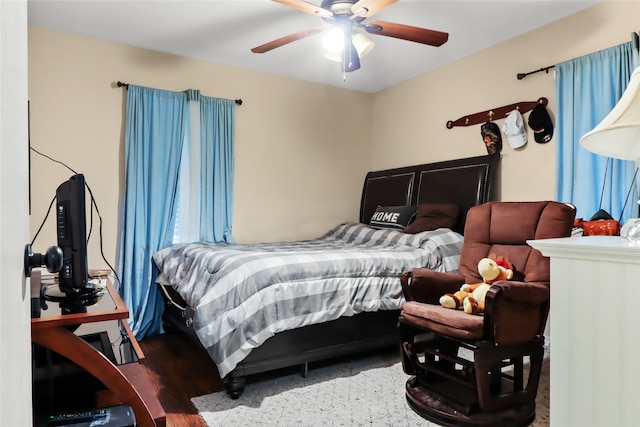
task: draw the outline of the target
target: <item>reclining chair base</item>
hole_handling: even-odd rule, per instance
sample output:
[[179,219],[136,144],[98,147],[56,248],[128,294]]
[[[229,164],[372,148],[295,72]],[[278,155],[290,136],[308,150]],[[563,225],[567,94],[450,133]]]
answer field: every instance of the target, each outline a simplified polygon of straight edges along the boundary
[[421,386],[419,381],[414,375],[406,382],[406,399],[410,407],[423,418],[444,426],[457,427],[523,427],[531,425],[535,418],[535,403],[528,403],[518,406],[490,412],[482,411],[466,415],[458,410],[454,402],[445,403],[446,399],[437,392],[428,388]]
[[404,371],[411,376],[405,385],[406,398],[411,408],[424,418],[446,426],[481,427],[517,427],[530,425],[535,418],[536,408],[535,402],[543,360],[543,344],[538,340],[513,346],[497,346],[489,342],[465,342],[431,332],[426,334],[406,323],[406,319],[400,318],[398,323],[401,339],[401,351]]

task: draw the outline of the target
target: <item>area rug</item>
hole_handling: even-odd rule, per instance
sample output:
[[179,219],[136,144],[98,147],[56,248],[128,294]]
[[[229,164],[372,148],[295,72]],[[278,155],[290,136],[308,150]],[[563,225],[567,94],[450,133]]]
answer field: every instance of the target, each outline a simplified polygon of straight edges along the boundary
[[[305,379],[300,373],[291,373],[280,377],[274,376],[249,383],[239,399],[233,401],[224,391],[194,398],[193,403],[208,426],[327,426],[438,426],[425,420],[412,411],[405,400],[404,387],[408,376],[404,374],[398,355],[375,356],[345,360],[338,363],[316,367],[311,366]],[[536,420],[532,426],[541,427],[549,425],[549,361],[547,356],[543,368],[537,400]]]

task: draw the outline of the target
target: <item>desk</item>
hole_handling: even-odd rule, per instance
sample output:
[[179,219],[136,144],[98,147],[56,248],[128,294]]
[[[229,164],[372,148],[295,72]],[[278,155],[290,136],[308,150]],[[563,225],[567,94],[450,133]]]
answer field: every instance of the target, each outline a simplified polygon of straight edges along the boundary
[[[60,310],[52,307],[43,311],[41,317],[31,319],[31,337],[32,341],[57,353],[74,362],[98,379],[124,403],[130,405],[135,413],[137,424],[143,427],[155,427],[156,423],[147,405],[134,386],[127,379],[120,369],[105,356],[92,346],[73,333],[70,328],[86,323],[113,320],[122,320],[128,318],[129,311],[111,283],[107,279],[106,284],[106,290],[99,304],[88,307],[86,312],[67,314],[60,314]],[[126,322],[121,323],[129,335],[140,360],[144,360],[144,356],[130,330]],[[38,271],[32,274],[32,290],[40,288],[40,276]],[[159,405],[157,400],[149,403],[155,407]],[[48,302],[49,307],[57,303]],[[137,365],[140,370],[144,369],[141,365]]]
[[579,426],[609,427],[638,426],[637,408],[640,403],[640,339],[637,297],[640,277],[640,247],[632,246],[623,238],[616,236],[590,236],[528,241],[530,245],[550,257],[551,281],[550,296],[551,300],[550,417],[552,427]]

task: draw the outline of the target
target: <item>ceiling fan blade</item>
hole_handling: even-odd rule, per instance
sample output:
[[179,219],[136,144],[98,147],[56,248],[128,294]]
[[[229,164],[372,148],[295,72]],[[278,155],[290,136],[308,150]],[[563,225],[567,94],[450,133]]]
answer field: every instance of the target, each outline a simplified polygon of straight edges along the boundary
[[322,32],[327,28],[321,27],[314,27],[308,29],[302,30],[285,36],[253,48],[250,50],[254,53],[264,53],[274,49],[298,40],[311,35]]
[[445,43],[448,39],[448,33],[432,30],[407,25],[380,21],[371,21],[365,25],[366,31],[372,34],[387,36],[415,42],[435,46],[439,46]]
[[399,0],[360,0],[352,6],[351,10],[353,14],[359,17],[370,17],[381,10],[385,8],[398,1]]
[[302,0],[272,0],[272,1],[286,5],[311,14],[323,17],[331,17],[334,15],[332,11],[317,6]]

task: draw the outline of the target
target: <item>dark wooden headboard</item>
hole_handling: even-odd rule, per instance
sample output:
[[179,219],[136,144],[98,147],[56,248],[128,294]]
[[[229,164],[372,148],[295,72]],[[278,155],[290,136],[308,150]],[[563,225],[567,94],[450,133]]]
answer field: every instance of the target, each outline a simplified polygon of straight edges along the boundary
[[366,176],[363,188],[360,211],[360,223],[368,223],[378,205],[387,206],[417,205],[424,202],[437,203],[454,203],[460,206],[462,214],[454,230],[463,233],[467,210],[471,207],[489,201],[496,200],[498,191],[499,168],[500,158],[495,155],[491,156],[487,155],[391,169],[369,172]]

